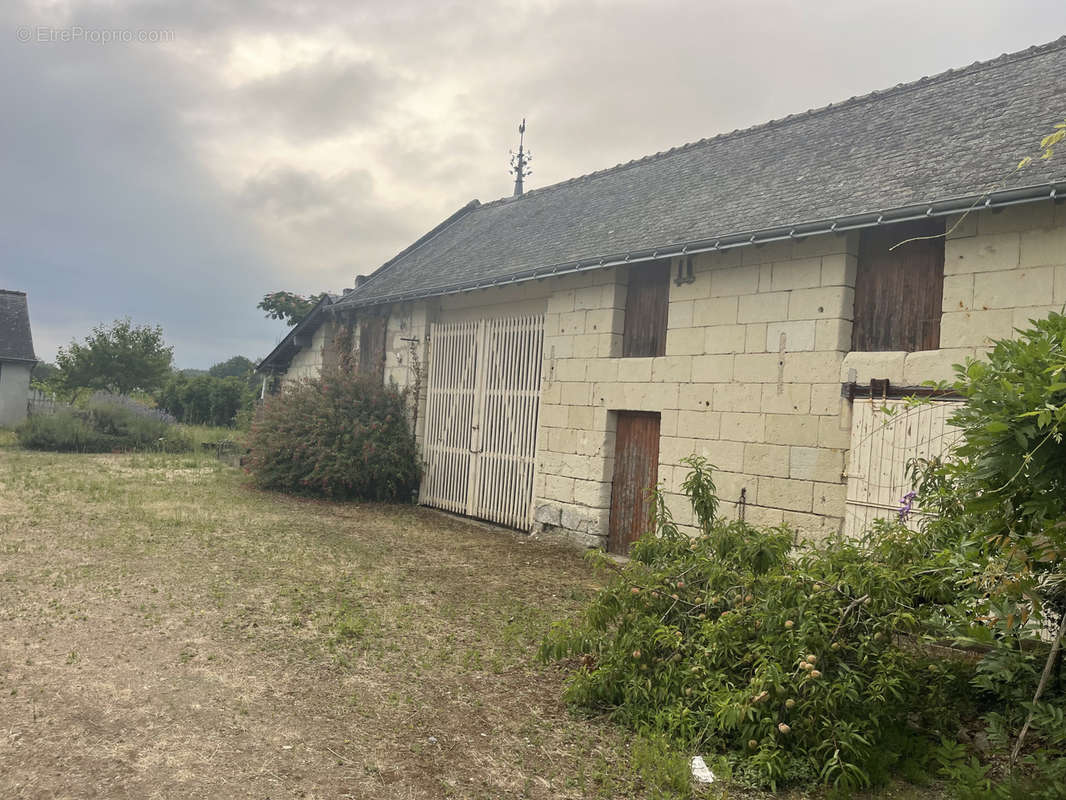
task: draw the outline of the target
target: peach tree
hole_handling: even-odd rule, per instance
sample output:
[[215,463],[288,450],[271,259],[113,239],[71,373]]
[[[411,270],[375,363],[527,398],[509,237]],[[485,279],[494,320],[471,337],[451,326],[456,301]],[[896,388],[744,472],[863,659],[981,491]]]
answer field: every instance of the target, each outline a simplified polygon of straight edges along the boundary
[[919,768],[941,734],[957,730],[968,676],[964,667],[930,658],[915,643],[927,624],[924,608],[948,599],[934,547],[894,525],[881,525],[860,541],[837,537],[805,547],[794,547],[794,532],[784,527],[766,529],[717,519],[711,470],[702,459],[692,457],[685,487],[699,522],[698,536],[680,533],[658,494],[653,531],[638,540],[625,567],[611,569],[611,580],[577,619],[555,625],[541,649],[543,659],[580,658],[567,684],[567,699],[578,706],[608,711],[613,718],[644,732],[664,734],[694,752],[718,752],[730,760],[734,776],[771,788],[792,783],[824,783],[844,789],[872,785],[898,769]]

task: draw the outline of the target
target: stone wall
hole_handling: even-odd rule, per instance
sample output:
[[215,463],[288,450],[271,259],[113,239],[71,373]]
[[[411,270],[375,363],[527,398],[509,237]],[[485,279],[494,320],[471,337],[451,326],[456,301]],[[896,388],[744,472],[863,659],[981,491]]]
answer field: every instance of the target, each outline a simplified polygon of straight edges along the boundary
[[303,379],[317,377],[321,372],[323,365],[326,346],[330,339],[331,325],[322,324],[314,333],[308,346],[301,348],[294,356],[283,378],[282,385]]
[[[653,411],[661,413],[659,477],[676,518],[685,527],[694,522],[679,487],[688,469],[680,461],[695,452],[713,463],[724,516],[735,516],[742,489],[746,498],[746,519],[759,524],[790,523],[812,537],[840,529],[845,512],[845,461],[851,433],[850,405],[841,399],[841,381],[887,378],[897,386],[951,378],[951,365],[982,351],[991,337],[1011,336],[1013,329],[1066,303],[1066,210],[1052,203],[995,212],[983,211],[948,221],[940,350],[915,353],[849,353],[859,233],[833,234],[696,256],[692,283],[670,284],[667,353],[660,358],[620,358],[628,270],[620,267],[392,307],[388,325],[386,379],[413,386],[419,363],[423,379],[431,348],[425,342],[430,323],[545,312],[545,343],[534,508],[538,526],[560,531],[584,545],[602,546],[608,530],[617,410]],[[425,416],[423,391],[418,430]]]
[[848,439],[847,419],[841,415],[839,368],[849,343],[858,236],[849,233],[697,256],[692,283],[671,284],[666,355],[656,358],[619,358],[627,279],[622,269],[587,275],[581,286],[555,292],[549,302],[537,514],[540,523],[560,526],[581,542],[600,545],[607,533],[614,451],[614,413],[620,410],[657,411],[662,415],[659,476],[676,519],[685,527],[693,523],[691,510],[679,490],[687,469],[680,460],[695,453],[713,462],[724,515],[733,515],[742,490],[746,490],[746,519],[765,524],[787,521],[815,535],[839,527],[844,514],[843,455]]

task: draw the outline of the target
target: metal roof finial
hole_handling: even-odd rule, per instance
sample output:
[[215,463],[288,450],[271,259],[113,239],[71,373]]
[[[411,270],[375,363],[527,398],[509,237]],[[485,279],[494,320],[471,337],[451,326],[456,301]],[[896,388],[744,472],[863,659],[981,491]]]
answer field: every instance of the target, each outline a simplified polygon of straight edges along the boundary
[[519,198],[523,193],[523,179],[532,173],[528,168],[528,164],[532,159],[532,154],[524,150],[524,134],[526,126],[526,121],[524,117],[518,129],[520,136],[520,141],[519,150],[517,154],[511,151],[511,167],[510,172],[515,175],[514,196]]

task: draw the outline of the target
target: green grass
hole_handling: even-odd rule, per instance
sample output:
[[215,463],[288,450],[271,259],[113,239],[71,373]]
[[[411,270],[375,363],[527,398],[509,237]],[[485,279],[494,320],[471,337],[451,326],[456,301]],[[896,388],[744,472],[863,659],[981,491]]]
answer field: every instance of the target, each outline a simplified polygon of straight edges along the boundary
[[221,427],[202,425],[179,424],[178,428],[192,440],[195,449],[200,450],[203,443],[216,444],[221,441],[227,440],[236,442],[243,447],[246,443],[248,432],[237,428]]
[[[0,796],[19,796],[25,786],[42,796],[82,796],[90,787],[109,796],[464,798],[680,798],[723,795],[687,784],[688,756],[657,740],[643,740],[601,718],[578,717],[560,703],[566,669],[536,663],[535,649],[552,621],[576,612],[600,584],[578,553],[514,534],[470,525],[419,508],[330,503],[256,492],[247,487],[243,473],[219,462],[211,453],[82,456],[20,451],[8,432],[0,432],[0,686],[6,739],[0,739]],[[725,797],[754,797],[732,786]]]

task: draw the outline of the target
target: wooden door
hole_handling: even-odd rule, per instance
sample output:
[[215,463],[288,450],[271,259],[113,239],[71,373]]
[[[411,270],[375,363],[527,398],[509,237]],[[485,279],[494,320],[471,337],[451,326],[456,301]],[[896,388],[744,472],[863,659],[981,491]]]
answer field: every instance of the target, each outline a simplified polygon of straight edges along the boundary
[[[860,351],[915,351],[939,348],[944,270],[944,223],[942,219],[933,219],[864,230],[861,235],[856,282],[852,349]],[[900,244],[914,237],[934,237],[917,239]]]
[[648,491],[657,484],[660,430],[660,414],[647,412],[618,412],[617,419],[614,473],[613,478],[608,543],[608,552],[625,554],[632,543],[650,528],[651,502]]
[[360,343],[358,371],[362,374],[373,377],[380,381],[384,379],[385,350],[387,327],[387,321],[384,317],[376,316],[370,316],[363,319],[360,326]]
[[543,316],[528,316],[431,325],[426,424],[423,452],[425,466],[420,503],[526,530],[532,525],[532,507],[543,344]]

